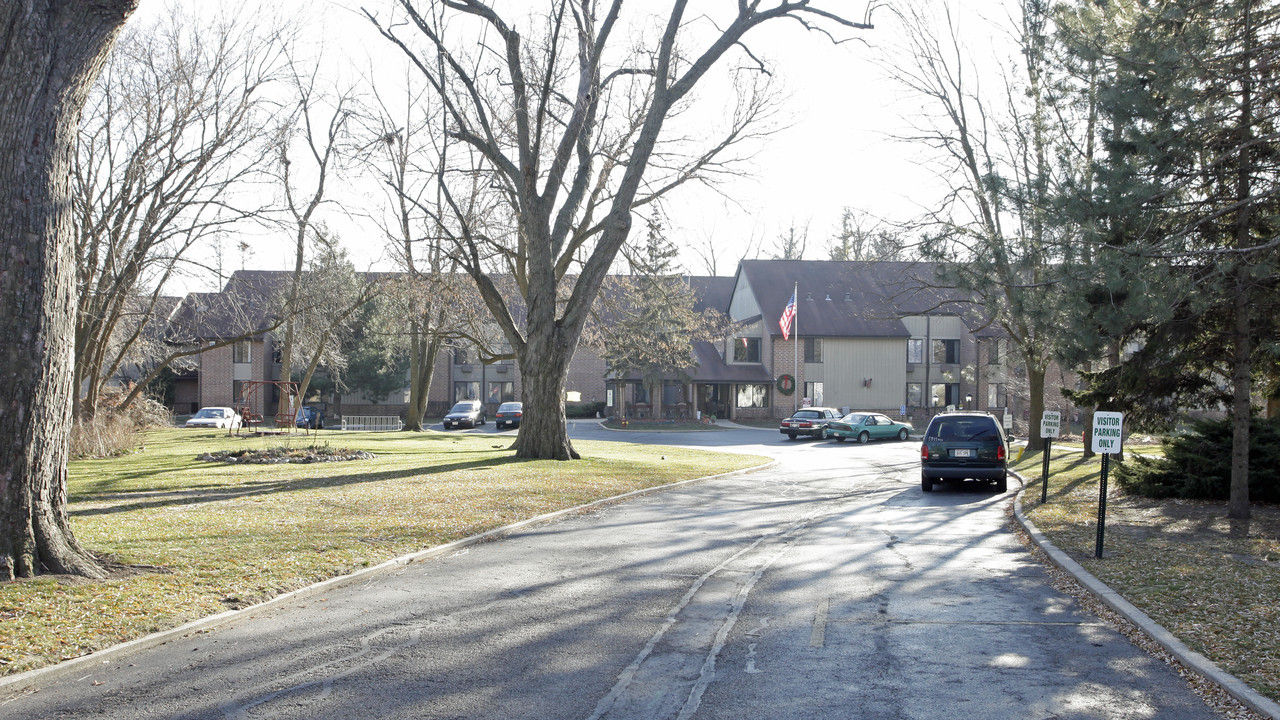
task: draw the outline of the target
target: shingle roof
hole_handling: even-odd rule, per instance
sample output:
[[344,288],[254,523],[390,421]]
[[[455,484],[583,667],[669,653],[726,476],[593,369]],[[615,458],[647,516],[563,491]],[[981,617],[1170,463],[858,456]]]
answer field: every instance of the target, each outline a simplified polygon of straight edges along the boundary
[[773,379],[761,364],[731,364],[725,363],[714,344],[702,341],[692,343],[694,354],[699,366],[686,371],[694,382],[705,383],[772,383]]
[[735,284],[735,277],[707,276],[687,276],[687,281],[694,294],[694,310],[700,313],[708,309],[713,309],[727,314]]
[[740,265],[740,274],[747,279],[760,306],[770,335],[781,336],[777,323],[793,291],[797,287],[797,333],[803,336],[843,337],[908,337],[909,333],[901,321],[902,316],[951,314],[961,316],[971,328],[984,329],[979,307],[970,293],[955,289],[934,287],[936,266],[932,263],[867,261],[743,260]]

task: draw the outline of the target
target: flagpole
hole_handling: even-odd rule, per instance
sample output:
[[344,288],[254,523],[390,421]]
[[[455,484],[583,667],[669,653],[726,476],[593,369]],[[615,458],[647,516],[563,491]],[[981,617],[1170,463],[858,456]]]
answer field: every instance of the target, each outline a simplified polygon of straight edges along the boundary
[[795,360],[796,382],[797,386],[793,395],[793,415],[798,409],[798,399],[803,389],[803,385],[801,381],[800,363],[800,359],[798,347],[798,309],[799,305],[798,294],[798,281],[796,281],[793,290],[793,297],[796,302],[795,316],[793,320],[794,324],[794,344]]

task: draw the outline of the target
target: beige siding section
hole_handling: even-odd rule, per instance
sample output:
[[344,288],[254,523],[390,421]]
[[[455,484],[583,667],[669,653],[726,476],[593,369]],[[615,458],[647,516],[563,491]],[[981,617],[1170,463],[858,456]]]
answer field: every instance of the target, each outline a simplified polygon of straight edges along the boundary
[[750,318],[762,314],[746,276],[740,275],[729,308],[729,317],[736,321]]
[[[913,337],[918,338],[930,337],[934,339],[960,339],[968,336],[968,331],[960,317],[954,316],[932,316],[931,320],[926,320],[926,316],[911,316],[902,318],[904,324]],[[905,360],[905,345],[903,355]]]
[[[848,406],[854,409],[890,410],[900,407],[905,400],[905,339],[827,338],[824,343],[823,381],[826,405],[837,407]],[[869,388],[863,383],[870,379]]]

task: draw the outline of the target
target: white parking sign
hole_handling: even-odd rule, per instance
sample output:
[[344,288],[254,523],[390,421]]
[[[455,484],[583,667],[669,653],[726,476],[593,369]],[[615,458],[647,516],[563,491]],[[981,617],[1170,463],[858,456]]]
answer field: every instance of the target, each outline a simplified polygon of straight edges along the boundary
[[1123,412],[1095,412],[1092,430],[1092,450],[1097,453],[1115,454],[1121,452],[1122,444]]
[[1045,411],[1042,416],[1040,437],[1045,438],[1058,438],[1060,433],[1060,428],[1061,416],[1059,411]]

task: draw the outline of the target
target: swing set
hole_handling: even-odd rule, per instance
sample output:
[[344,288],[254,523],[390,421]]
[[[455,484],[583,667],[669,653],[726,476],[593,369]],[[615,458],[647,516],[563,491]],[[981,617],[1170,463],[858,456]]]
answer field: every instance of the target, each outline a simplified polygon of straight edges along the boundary
[[[298,383],[289,381],[245,381],[242,386],[236,409],[242,418],[242,428],[247,428],[256,435],[292,433],[296,427],[295,417],[302,404],[298,394]],[[265,419],[263,413],[255,412],[254,407],[266,407],[266,403],[270,398],[264,396],[262,391],[269,386],[277,388],[279,397],[287,400],[287,412],[280,412],[274,415],[274,428],[263,428]]]

